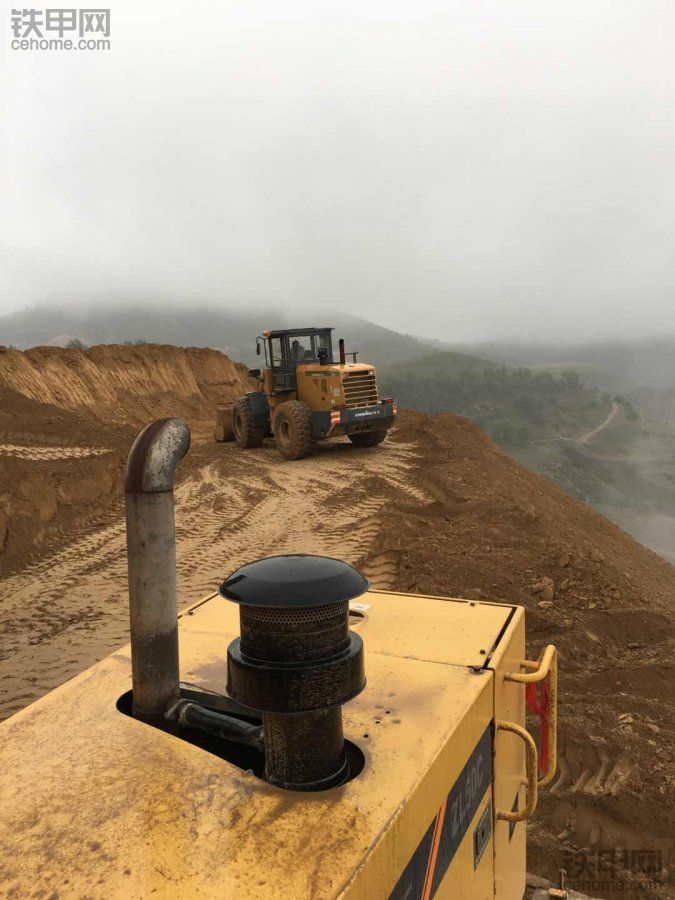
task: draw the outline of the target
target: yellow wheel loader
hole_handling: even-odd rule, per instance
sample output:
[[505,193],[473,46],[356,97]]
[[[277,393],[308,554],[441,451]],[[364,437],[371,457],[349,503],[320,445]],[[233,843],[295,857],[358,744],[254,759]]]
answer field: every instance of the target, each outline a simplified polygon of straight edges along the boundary
[[217,441],[233,440],[242,448],[260,447],[266,437],[273,437],[281,453],[288,459],[298,459],[314,453],[318,439],[346,435],[355,446],[372,448],[383,441],[397,414],[397,406],[393,399],[379,397],[375,366],[356,362],[357,351],[351,353],[351,362],[347,362],[344,341],[339,341],[338,362],[333,361],[332,328],[301,328],[263,332],[256,342],[258,356],[264,350],[266,364],[264,369],[251,369],[250,374],[258,378],[259,388],[237,399],[232,406],[218,405],[214,436]]

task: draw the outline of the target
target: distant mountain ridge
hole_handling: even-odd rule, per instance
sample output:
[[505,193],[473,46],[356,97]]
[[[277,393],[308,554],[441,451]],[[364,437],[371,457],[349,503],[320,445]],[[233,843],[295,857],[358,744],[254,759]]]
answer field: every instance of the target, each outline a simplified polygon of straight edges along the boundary
[[313,326],[335,326],[335,338],[344,337],[349,351],[359,351],[361,360],[381,365],[408,360],[430,353],[431,346],[423,341],[397,332],[361,318],[317,304],[317,312],[313,316],[301,311],[297,314],[270,307],[250,312],[231,309],[216,309],[207,306],[169,305],[162,307],[140,304],[136,307],[122,306],[112,309],[96,306],[78,310],[70,310],[52,306],[36,306],[0,317],[0,344],[11,345],[21,349],[48,344],[61,344],[64,336],[73,336],[88,345],[133,342],[143,342],[212,348],[221,350],[233,359],[252,364],[255,360],[255,338],[265,329]]

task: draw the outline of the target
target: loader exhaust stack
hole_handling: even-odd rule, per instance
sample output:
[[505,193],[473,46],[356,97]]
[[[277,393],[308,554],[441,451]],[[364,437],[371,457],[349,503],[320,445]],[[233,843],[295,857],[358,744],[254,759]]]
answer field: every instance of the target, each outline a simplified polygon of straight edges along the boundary
[[127,463],[125,493],[133,696],[133,716],[152,722],[161,721],[167,708],[179,701],[178,633],[173,485],[176,466],[189,450],[190,432],[185,421],[177,417],[155,421],[143,430],[132,446]]

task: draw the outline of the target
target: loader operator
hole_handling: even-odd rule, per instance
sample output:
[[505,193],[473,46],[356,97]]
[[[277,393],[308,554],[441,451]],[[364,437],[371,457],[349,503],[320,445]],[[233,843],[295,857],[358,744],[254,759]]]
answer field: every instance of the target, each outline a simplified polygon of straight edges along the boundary
[[305,357],[305,349],[303,345],[296,339],[292,343],[291,349],[292,361],[295,365],[303,361]]

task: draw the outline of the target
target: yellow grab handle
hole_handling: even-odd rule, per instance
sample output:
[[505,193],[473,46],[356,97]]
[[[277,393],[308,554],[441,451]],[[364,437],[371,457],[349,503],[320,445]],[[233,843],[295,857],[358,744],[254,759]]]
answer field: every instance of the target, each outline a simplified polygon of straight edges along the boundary
[[548,644],[537,662],[527,660],[521,661],[521,667],[534,670],[526,673],[508,673],[504,676],[507,681],[529,684],[540,682],[550,675],[549,684],[549,702],[550,706],[548,724],[548,762],[546,771],[538,782],[539,786],[544,786],[552,780],[555,774],[557,766],[558,671],[557,664],[557,651],[554,645]]
[[526,752],[527,790],[525,807],[518,811],[496,811],[496,818],[514,823],[525,820],[533,815],[537,805],[538,793],[537,779],[538,759],[536,744],[528,731],[515,723],[501,720],[496,720],[496,728],[514,733],[522,739],[525,744]]

